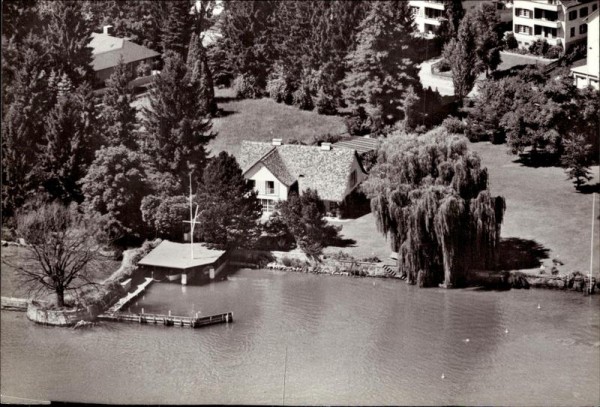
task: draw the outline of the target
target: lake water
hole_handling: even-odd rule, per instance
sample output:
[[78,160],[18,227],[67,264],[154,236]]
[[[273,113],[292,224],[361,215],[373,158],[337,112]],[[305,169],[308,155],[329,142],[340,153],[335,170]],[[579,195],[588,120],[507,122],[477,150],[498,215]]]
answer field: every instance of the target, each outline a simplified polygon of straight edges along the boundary
[[1,395],[33,399],[114,403],[148,403],[341,404],[443,404],[595,405],[600,404],[600,296],[586,297],[579,293],[540,290],[493,292],[462,290],[418,289],[400,281],[298,274],[263,270],[240,270],[223,281],[201,286],[181,286],[177,284],[154,284],[131,310],[182,315],[234,312],[234,323],[196,329],[106,322],[87,330],[41,327],[27,321],[24,313],[1,312]]

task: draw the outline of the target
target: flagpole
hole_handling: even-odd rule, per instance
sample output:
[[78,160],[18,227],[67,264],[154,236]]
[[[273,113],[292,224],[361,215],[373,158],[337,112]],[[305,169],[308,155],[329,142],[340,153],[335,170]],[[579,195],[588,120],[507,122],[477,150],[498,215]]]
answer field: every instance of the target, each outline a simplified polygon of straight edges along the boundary
[[193,213],[192,192],[192,174],[190,171],[189,175],[190,191],[190,198],[189,196],[190,204],[190,239],[191,259],[193,260],[194,256],[193,245],[193,238],[194,224]]
[[593,263],[594,241],[594,232],[595,210],[595,193],[592,193],[592,199],[593,201],[592,206],[591,239],[591,250],[590,259],[589,280],[588,289],[590,293],[591,293],[593,289],[592,284],[592,277]]

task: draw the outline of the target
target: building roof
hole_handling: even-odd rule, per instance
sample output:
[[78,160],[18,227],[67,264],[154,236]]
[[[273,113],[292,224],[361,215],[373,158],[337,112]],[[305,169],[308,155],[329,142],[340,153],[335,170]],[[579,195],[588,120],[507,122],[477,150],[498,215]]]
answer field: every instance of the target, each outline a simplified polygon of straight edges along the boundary
[[344,147],[353,149],[357,151],[357,153],[362,154],[378,149],[380,143],[378,139],[367,137],[353,136],[348,138],[343,139],[333,144],[336,147]]
[[185,269],[209,265],[214,263],[226,252],[223,250],[218,250],[208,249],[203,243],[194,243],[194,259],[191,258],[191,251],[189,243],[177,243],[166,240],[164,240],[138,263],[140,265],[170,268],[185,270]]
[[567,9],[575,6],[582,5],[587,3],[591,3],[591,1],[589,0],[559,0],[563,5]]
[[270,143],[246,141],[242,141],[240,159],[240,166],[245,174],[258,163],[262,163],[283,183],[288,186],[298,181],[300,192],[309,189],[317,190],[321,199],[332,201],[341,201],[345,198],[350,172],[354,162],[358,161],[360,167],[363,172],[355,150],[350,148],[332,146],[331,150],[324,150],[317,146],[293,145],[285,145],[275,146]]
[[92,33],[92,39],[89,46],[93,48],[93,59],[92,66],[94,71],[99,71],[117,66],[121,55],[125,64],[159,56],[159,53],[148,48],[134,43],[124,38],[119,38],[103,33]]

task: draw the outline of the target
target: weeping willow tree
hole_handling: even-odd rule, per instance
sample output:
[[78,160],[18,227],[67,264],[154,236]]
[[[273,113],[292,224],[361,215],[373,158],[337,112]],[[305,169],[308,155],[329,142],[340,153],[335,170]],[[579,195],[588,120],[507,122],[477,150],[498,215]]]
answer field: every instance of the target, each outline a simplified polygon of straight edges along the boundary
[[494,268],[497,260],[497,250],[505,207],[504,197],[492,197],[488,189],[488,173],[477,154],[468,150],[466,138],[448,134],[444,128],[438,128],[422,136],[399,134],[392,135],[381,147],[377,164],[372,169],[369,177],[362,187],[371,201],[371,209],[376,218],[378,230],[389,238],[393,250],[398,252],[398,265],[400,273],[405,274],[409,283],[430,286],[442,283],[447,287],[464,285],[468,277],[468,270]]

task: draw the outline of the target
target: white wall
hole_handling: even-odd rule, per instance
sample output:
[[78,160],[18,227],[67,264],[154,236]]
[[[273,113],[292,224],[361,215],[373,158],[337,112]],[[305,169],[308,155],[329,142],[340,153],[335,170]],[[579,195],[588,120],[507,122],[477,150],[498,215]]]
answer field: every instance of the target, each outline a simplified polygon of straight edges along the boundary
[[[255,189],[257,192],[259,199],[286,200],[288,196],[288,187],[281,182],[261,163],[258,163],[245,174],[245,179],[250,179],[255,181]],[[274,190],[274,194],[267,194],[266,187],[266,181],[273,181],[275,186]]]
[[588,22],[587,60],[587,64],[591,73],[598,73],[600,69],[599,67],[600,59],[599,47],[600,43],[600,33],[599,26],[600,22],[600,18],[597,14],[594,19]]

